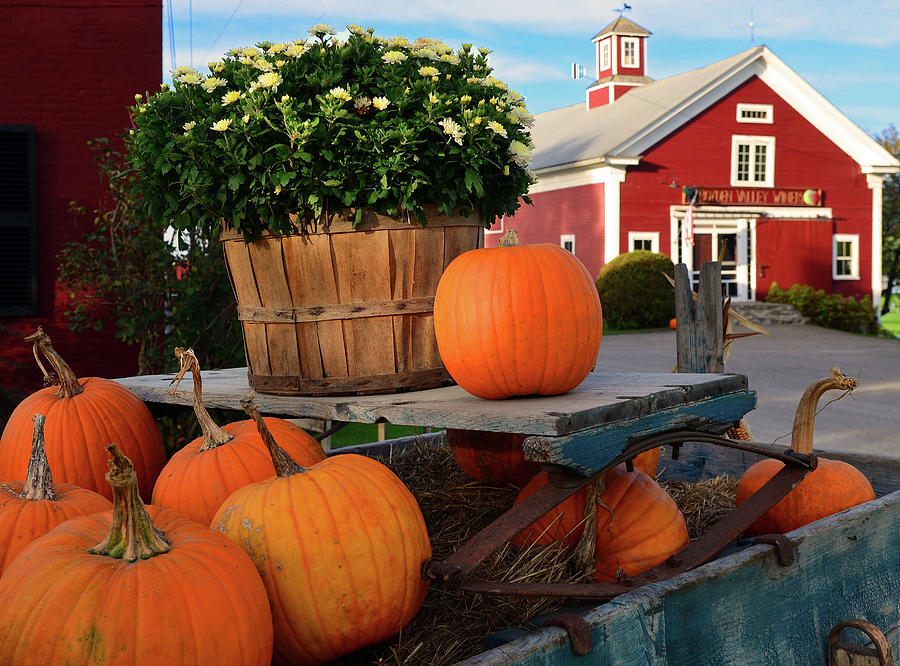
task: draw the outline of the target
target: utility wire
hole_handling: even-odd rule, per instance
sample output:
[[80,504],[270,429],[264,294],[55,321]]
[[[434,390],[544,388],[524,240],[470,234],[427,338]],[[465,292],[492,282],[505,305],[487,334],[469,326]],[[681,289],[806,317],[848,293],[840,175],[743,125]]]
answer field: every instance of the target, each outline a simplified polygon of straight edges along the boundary
[[239,0],[237,4],[221,30],[211,45],[208,51],[204,57],[202,62],[207,62],[210,55],[213,50],[237,12],[243,4],[244,0]]

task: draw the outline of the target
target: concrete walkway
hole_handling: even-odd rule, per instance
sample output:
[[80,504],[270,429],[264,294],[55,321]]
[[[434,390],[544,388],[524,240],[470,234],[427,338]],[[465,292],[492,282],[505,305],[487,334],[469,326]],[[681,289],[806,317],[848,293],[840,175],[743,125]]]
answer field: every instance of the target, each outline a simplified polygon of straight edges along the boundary
[[[814,439],[816,449],[839,450],[900,457],[900,341],[865,337],[813,326],[769,326],[774,337],[757,336],[736,340],[726,367],[727,371],[748,376],[749,387],[757,392],[758,406],[744,418],[754,440],[789,445],[794,413],[801,394],[809,384],[828,375],[832,367],[837,366],[846,374],[860,377],[860,387],[850,395],[830,404],[817,416]],[[663,372],[671,370],[675,363],[676,351],[674,331],[605,336],[601,343],[596,370],[613,371]],[[842,395],[835,391],[824,396],[820,402],[820,410],[831,400]]]

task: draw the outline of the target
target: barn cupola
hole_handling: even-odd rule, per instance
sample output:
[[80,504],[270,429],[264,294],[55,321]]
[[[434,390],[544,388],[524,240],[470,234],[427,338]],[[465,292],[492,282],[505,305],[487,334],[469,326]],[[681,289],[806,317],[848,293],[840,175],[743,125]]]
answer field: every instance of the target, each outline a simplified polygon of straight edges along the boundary
[[621,16],[593,37],[592,41],[596,46],[596,62],[597,80],[586,89],[586,101],[588,110],[611,103],[633,88],[653,82],[646,74],[647,38],[652,34],[642,27]]

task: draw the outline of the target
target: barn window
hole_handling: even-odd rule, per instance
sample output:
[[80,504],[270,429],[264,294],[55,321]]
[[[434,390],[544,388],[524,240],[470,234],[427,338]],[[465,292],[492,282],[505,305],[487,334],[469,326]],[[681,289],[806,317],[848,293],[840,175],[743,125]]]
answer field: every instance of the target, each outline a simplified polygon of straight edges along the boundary
[[834,234],[833,239],[833,279],[840,280],[859,280],[859,234]]
[[732,136],[731,186],[773,187],[774,181],[775,137],[744,136]]
[[634,68],[639,66],[638,40],[635,38],[621,38],[622,43],[621,52],[621,63],[622,67],[627,67]]
[[575,252],[575,234],[564,234],[560,236],[560,246],[564,249],[574,254]]
[[659,252],[659,232],[628,232],[628,246],[630,251],[639,250],[647,250],[655,253]]
[[749,104],[739,103],[737,106],[737,122],[744,123],[750,123],[773,124],[773,106],[764,104]]
[[604,71],[609,69],[611,65],[610,58],[611,47],[610,45],[611,39],[608,38],[600,43],[600,71]]
[[36,190],[35,146],[34,127],[21,125],[0,125],[0,317],[33,316],[37,314]]

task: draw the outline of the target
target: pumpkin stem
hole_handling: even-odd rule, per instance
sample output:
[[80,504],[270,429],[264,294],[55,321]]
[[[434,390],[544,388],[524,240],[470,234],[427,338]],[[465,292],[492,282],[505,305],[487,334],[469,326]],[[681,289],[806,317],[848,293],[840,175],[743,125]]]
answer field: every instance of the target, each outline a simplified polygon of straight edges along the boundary
[[792,433],[791,449],[797,453],[809,454],[813,453],[813,440],[814,422],[820,397],[829,390],[838,390],[851,391],[859,385],[859,380],[843,374],[837,366],[831,370],[831,376],[821,379],[808,387],[801,398],[796,411]]
[[139,495],[137,477],[132,463],[114,443],[105,448],[110,453],[109,470],[105,477],[113,491],[113,513],[109,534],[103,542],[89,549],[88,552],[133,562],[139,559],[146,559],[172,550],[171,542],[162,531],[153,524]]
[[268,449],[273,462],[276,473],[279,478],[286,478],[298,473],[305,473],[308,469],[296,463],[284,449],[277,443],[269,430],[254,401],[255,393],[252,389],[240,403],[245,412],[253,419],[256,424],[258,432]]
[[171,392],[174,396],[185,373],[190,370],[192,374],[193,384],[193,408],[202,432],[203,442],[199,450],[201,452],[209,450],[228,443],[235,437],[221,429],[214,421],[208,412],[202,398],[202,381],[199,363],[192,348],[186,349],[177,346],[174,353],[180,364],[180,371],[173,382],[175,385]]
[[605,473],[588,486],[583,523],[583,531],[575,550],[575,560],[577,568],[589,574],[595,569],[595,557],[597,518],[597,509],[600,504],[609,510],[608,506],[602,501],[602,496],[605,491]]
[[38,326],[37,331],[24,339],[33,343],[33,353],[46,381],[50,376],[39,360],[38,352],[43,355],[53,368],[57,376],[60,388],[55,395],[59,398],[69,398],[79,394],[84,390],[71,368],[53,348],[49,337],[43,332],[42,327]]
[[510,229],[502,235],[498,242],[499,247],[511,247],[520,245],[520,243],[517,231],[513,229]]
[[37,500],[56,501],[58,497],[54,489],[52,477],[45,449],[44,430],[45,416],[41,414],[36,414],[32,417],[34,423],[32,449],[23,490],[19,497],[29,500]]

